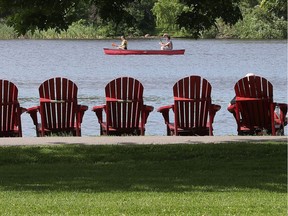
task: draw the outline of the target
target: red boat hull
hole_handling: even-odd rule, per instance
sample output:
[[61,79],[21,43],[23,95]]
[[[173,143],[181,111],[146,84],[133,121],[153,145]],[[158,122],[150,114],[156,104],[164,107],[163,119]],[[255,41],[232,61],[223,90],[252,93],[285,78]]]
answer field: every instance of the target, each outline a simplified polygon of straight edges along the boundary
[[128,50],[114,49],[104,48],[104,53],[108,55],[182,55],[185,53],[185,49],[175,50]]

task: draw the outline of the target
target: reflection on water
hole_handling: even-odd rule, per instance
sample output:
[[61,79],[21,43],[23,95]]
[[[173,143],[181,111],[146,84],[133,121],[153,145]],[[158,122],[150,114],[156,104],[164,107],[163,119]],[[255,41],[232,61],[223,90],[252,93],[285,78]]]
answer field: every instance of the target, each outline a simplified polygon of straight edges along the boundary
[[[99,135],[99,126],[95,114],[90,110],[93,106],[105,103],[104,87],[111,80],[120,76],[132,76],[142,82],[144,86],[145,103],[155,107],[148,120],[146,135],[165,135],[165,126],[161,114],[156,112],[157,108],[163,105],[167,105],[173,102],[172,93],[172,87],[177,80],[190,75],[201,75],[211,82],[213,102],[222,106],[215,119],[214,130],[214,135],[236,135],[236,124],[232,116],[226,109],[228,103],[234,95],[233,88],[237,80],[243,77],[246,73],[251,72],[267,78],[274,86],[274,101],[287,102],[287,46],[286,41],[248,41],[226,40],[173,40],[175,49],[186,48],[185,56],[110,56],[104,55],[102,48],[111,46],[112,40],[69,40],[65,41],[57,40],[10,40],[0,41],[0,68],[1,78],[10,80],[18,86],[21,106],[29,108],[38,104],[38,87],[44,80],[57,76],[67,77],[77,83],[79,90],[79,102],[88,105],[89,109],[84,116],[82,132],[82,136]],[[129,40],[129,49],[159,49],[157,40],[144,39],[142,40]],[[27,113],[22,115],[23,136],[35,136],[32,121]]]

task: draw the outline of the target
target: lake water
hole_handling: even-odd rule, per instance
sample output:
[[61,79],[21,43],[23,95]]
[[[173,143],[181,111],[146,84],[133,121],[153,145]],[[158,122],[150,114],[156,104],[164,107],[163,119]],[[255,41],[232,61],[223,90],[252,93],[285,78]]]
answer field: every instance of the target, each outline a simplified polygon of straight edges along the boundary
[[[0,69],[1,79],[8,79],[17,85],[19,90],[19,100],[22,106],[28,108],[38,104],[38,87],[44,80],[57,76],[67,77],[77,83],[79,90],[79,102],[89,106],[89,110],[85,114],[82,126],[82,136],[99,135],[99,125],[95,115],[91,110],[93,106],[105,103],[104,88],[109,81],[120,76],[131,76],[143,83],[145,104],[154,106],[155,110],[150,114],[146,128],[146,135],[165,135],[166,129],[161,114],[155,111],[161,106],[173,103],[172,88],[177,80],[190,75],[200,75],[207,79],[212,85],[212,99],[215,104],[219,104],[223,107],[217,114],[213,125],[214,129],[214,135],[237,135],[235,119],[227,110],[227,105],[234,94],[233,88],[235,83],[249,72],[265,77],[274,85],[274,101],[287,103],[287,41],[249,41],[227,40],[201,40],[173,39],[175,49],[186,48],[185,56],[111,56],[103,54],[103,47],[111,47],[112,42],[119,42],[114,40],[7,40],[0,40]],[[129,49],[159,49],[158,40],[154,39],[145,39],[141,40],[129,40]],[[35,135],[35,130],[29,115],[24,113],[22,117],[23,136],[30,137]]]

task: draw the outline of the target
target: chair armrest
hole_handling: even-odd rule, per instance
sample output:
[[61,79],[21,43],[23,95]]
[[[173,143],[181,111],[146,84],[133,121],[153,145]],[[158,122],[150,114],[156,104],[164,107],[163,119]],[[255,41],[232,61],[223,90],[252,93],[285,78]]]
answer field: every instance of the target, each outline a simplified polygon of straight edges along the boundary
[[88,106],[84,105],[78,105],[78,113],[80,116],[79,115],[80,121],[81,124],[82,122],[85,111],[89,110],[88,109]]
[[79,110],[84,112],[88,110],[88,106],[84,105],[78,105],[79,109]]
[[149,113],[153,111],[154,109],[154,107],[149,105],[144,105],[145,112],[149,112]]
[[163,106],[158,108],[157,111],[157,112],[164,113],[162,112],[167,112],[168,110],[168,113],[170,109],[173,109],[174,105],[166,105],[168,106]]
[[227,108],[227,110],[231,113],[235,113],[236,105],[237,104],[229,104]]
[[98,119],[98,121],[100,124],[103,123],[103,110],[107,109],[106,108],[106,105],[102,105],[98,106],[94,106],[92,109],[93,113],[94,111]]
[[218,112],[221,108],[221,106],[219,105],[213,104],[212,103],[209,111],[211,124],[212,123],[214,122],[214,118],[216,114],[216,112]]
[[173,111],[174,105],[166,105],[168,106],[163,106],[157,109],[157,112],[160,112],[162,115],[166,124],[167,124],[171,123],[169,121],[169,112],[171,108]]
[[34,125],[37,126],[38,124],[37,112],[39,111],[40,107],[41,106],[37,106],[29,108],[28,108],[26,112],[29,114],[30,114],[30,116],[32,119]]
[[148,117],[151,111],[152,112],[154,109],[154,107],[149,105],[143,105],[143,115],[144,113],[143,120],[145,125],[147,122]]
[[23,107],[20,107],[20,115],[28,111],[27,110],[27,109]]
[[221,107],[220,105],[212,104],[211,104],[211,110],[216,113],[218,111],[222,108]]

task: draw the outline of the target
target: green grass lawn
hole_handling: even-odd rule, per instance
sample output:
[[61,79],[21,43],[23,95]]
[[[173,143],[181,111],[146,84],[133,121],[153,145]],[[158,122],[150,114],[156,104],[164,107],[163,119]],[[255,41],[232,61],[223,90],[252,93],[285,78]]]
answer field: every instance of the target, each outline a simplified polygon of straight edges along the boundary
[[287,215],[287,148],[286,143],[268,143],[254,144],[232,143],[230,144],[169,145],[110,145],[100,146],[66,145],[23,147],[0,147],[0,215],[250,215]]

